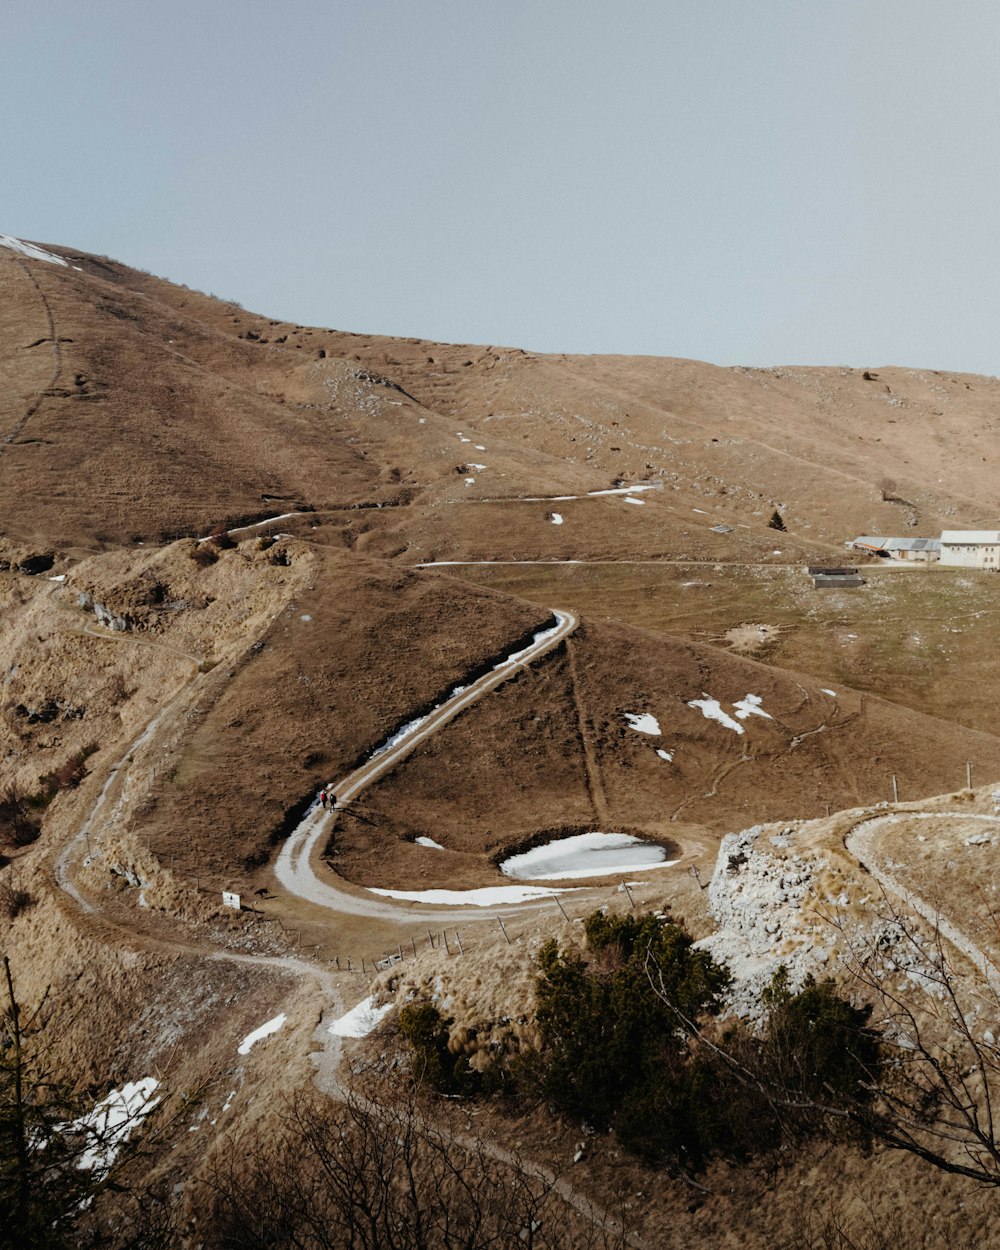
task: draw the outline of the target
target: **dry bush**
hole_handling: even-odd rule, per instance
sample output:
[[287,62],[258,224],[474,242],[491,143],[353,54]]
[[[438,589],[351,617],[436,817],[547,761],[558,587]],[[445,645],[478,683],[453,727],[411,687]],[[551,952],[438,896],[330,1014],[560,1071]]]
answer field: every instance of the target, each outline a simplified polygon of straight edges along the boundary
[[401,1095],[387,1083],[349,1092],[343,1105],[321,1102],[316,1094],[298,1094],[289,1107],[279,1132],[264,1145],[259,1136],[231,1141],[209,1173],[196,1221],[198,1242],[208,1250],[332,1250],[347,1246],[362,1250],[573,1250],[621,1248],[629,1242],[625,1223],[592,1210],[582,1216],[557,1194],[558,1178],[481,1137],[460,1138],[424,1122],[410,1089]]
[[14,874],[13,869],[8,869],[0,879],[0,918],[11,921],[34,905],[36,901],[35,897],[26,889],[21,886],[18,877]]

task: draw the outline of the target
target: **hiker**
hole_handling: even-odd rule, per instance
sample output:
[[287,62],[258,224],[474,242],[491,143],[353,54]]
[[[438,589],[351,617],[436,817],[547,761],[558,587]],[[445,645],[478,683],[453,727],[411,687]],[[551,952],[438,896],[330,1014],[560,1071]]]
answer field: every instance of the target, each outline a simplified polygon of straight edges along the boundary
[[337,799],[335,794],[332,791],[328,793],[328,798],[329,806],[331,811],[335,809],[337,804]]
[[328,801],[327,791],[323,788],[320,792],[319,797],[320,802],[323,809],[326,810]]

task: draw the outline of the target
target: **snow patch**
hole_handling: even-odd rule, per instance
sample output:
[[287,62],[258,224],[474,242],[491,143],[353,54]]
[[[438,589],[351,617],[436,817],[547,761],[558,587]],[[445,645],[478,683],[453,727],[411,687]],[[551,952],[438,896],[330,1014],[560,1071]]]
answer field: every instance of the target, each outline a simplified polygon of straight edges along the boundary
[[673,762],[673,753],[660,748],[656,749],[657,756],[668,762]]
[[645,506],[645,501],[628,495],[624,500],[625,503],[641,506]]
[[445,848],[430,837],[424,836],[419,836],[415,839],[415,843],[425,847],[444,850]]
[[626,872],[644,871],[667,866],[678,861],[667,861],[664,848],[631,835],[595,831],[553,841],[508,858],[500,863],[500,870],[506,875],[521,880],[577,879]]
[[472,477],[467,477],[463,480],[467,486],[475,483],[476,478]]
[[650,713],[627,713],[622,713],[629,722],[629,727],[635,731],[653,736],[661,736],[661,730],[658,720]]
[[554,511],[549,518],[552,524],[561,525],[564,523],[564,519],[562,515]]
[[821,688],[821,692],[831,697],[837,697],[837,692],[831,689]]
[[744,727],[736,720],[723,711],[720,702],[703,693],[703,698],[699,700],[693,700],[688,702],[689,707],[700,709],[707,719],[712,719],[741,735],[745,732]]
[[763,710],[761,697],[749,692],[744,698],[734,703],[737,718],[743,720],[752,714],[767,719],[774,719]]
[[505,659],[494,665],[494,671],[517,663],[535,647],[558,632],[567,619],[562,613],[555,610],[556,624],[546,630],[541,631],[535,634],[531,643],[528,647],[512,654]]
[[23,241],[13,236],[0,234],[0,245],[31,259],[38,259],[64,267],[80,269],[76,266],[71,266],[64,258],[32,244]]
[[371,1033],[393,1006],[393,1002],[377,1007],[373,1006],[373,997],[369,996],[331,1024],[328,1031],[331,1035],[352,1038],[362,1038]]
[[282,1013],[262,1025],[247,1035],[239,1045],[237,1049],[239,1055],[247,1055],[257,1042],[281,1029],[286,1021],[286,1015]]
[[83,1132],[92,1139],[80,1157],[77,1165],[80,1170],[93,1171],[102,1175],[109,1170],[132,1132],[160,1100],[152,1095],[160,1083],[152,1077],[127,1083],[120,1090],[114,1089],[88,1113],[71,1123],[59,1126],[62,1131]]
[[503,886],[499,887],[484,887],[466,890],[431,889],[421,891],[404,891],[369,887],[369,891],[374,894],[399,900],[450,906],[466,906],[485,907],[520,903],[559,894],[567,891],[550,887],[522,886]]

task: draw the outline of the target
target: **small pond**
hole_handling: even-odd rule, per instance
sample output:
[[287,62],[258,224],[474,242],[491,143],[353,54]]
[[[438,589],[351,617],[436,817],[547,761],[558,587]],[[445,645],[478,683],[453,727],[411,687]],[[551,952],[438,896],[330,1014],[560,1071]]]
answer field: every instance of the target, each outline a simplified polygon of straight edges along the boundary
[[504,874],[519,880],[575,879],[642,871],[668,866],[676,861],[668,860],[666,850],[661,846],[624,833],[608,833],[595,831],[555,840],[522,853],[511,856],[498,865]]

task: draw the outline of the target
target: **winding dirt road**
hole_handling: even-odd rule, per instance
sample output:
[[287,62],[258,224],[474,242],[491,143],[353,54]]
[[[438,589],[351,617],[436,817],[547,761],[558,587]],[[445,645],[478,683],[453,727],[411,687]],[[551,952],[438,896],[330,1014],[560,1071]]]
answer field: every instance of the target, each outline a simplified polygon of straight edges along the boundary
[[[457,689],[450,698],[384,748],[380,748],[363,764],[331,785],[338,798],[338,808],[346,804],[418,746],[462,712],[522,668],[556,647],[577,628],[578,618],[571,612],[553,611],[557,625],[536,635],[532,645],[509,657],[468,686]],[[327,869],[332,880],[321,880],[314,871],[313,860],[336,819],[336,812],[325,811],[316,804],[284,843],[275,866],[275,877],[288,892],[338,913],[385,919],[408,919],[441,918],[441,905],[428,912],[407,904],[381,902],[366,894],[352,892]],[[445,907],[448,916],[485,918],[483,907]]]
[[[900,899],[905,905],[931,925],[981,972],[994,992],[1000,993],[1000,970],[984,951],[928,901],[915,894],[898,880],[875,863],[875,838],[882,829],[891,825],[914,820],[948,820],[948,813],[923,811],[925,812],[899,812],[866,819],[853,826],[844,839],[844,846],[883,888]],[[963,822],[972,820],[986,822],[1000,830],[1000,815],[965,813],[954,818]]]

